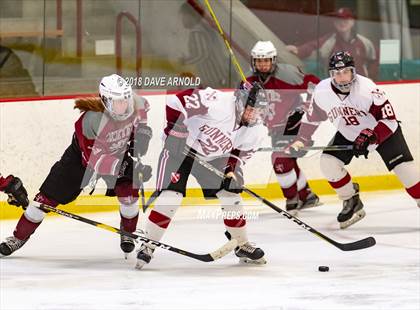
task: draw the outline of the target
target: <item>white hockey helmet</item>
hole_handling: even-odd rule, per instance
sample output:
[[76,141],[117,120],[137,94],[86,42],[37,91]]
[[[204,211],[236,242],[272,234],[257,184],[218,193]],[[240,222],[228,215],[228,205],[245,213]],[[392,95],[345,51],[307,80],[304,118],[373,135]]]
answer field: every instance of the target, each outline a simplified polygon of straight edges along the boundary
[[116,74],[114,74],[107,76],[103,77],[99,85],[99,94],[105,109],[108,114],[114,119],[120,121],[124,120],[128,118],[133,114],[134,110],[134,101],[132,88],[123,78]]
[[251,51],[251,64],[253,72],[257,73],[258,71],[255,65],[255,60],[258,59],[271,59],[272,63],[271,70],[270,68],[270,73],[274,72],[274,71],[276,67],[277,55],[277,51],[275,47],[271,41],[258,41],[254,46]]

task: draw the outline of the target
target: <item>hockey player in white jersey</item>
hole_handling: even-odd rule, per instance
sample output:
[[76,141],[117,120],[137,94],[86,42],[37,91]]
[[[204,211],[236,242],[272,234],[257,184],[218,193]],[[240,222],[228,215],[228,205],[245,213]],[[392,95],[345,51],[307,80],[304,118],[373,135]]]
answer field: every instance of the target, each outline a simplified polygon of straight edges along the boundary
[[367,158],[369,151],[375,150],[379,153],[388,169],[396,174],[404,186],[409,195],[415,199],[420,208],[420,189],[419,174],[396,117],[392,106],[383,91],[379,89],[375,83],[366,77],[356,74],[353,57],[347,52],[337,52],[331,56],[329,63],[330,78],[322,80],[315,88],[312,102],[307,114],[303,117],[300,131],[298,137],[289,147],[289,153],[298,153],[312,135],[321,121],[328,120],[337,128],[337,132],[329,145],[354,145],[351,151],[324,151],[321,156],[320,164],[322,172],[343,202],[343,208],[337,218],[341,228],[345,228],[362,219],[366,215],[359,197],[359,187],[357,183],[352,183],[350,175],[344,166],[350,163],[353,156],[358,157],[362,155]]
[[[242,167],[244,163],[260,146],[266,132],[262,123],[267,111],[267,102],[261,87],[256,83],[250,91],[242,89],[236,90],[234,95],[211,88],[201,89],[190,89],[169,97],[166,106],[166,114],[165,143],[158,163],[157,189],[160,193],[148,218],[146,226],[146,237],[159,242],[181,203],[186,191],[186,187],[189,175],[193,175],[201,186],[205,199],[219,198],[224,214],[235,214],[236,216],[224,218],[227,237],[236,239],[239,243],[234,253],[244,262],[260,264],[266,263],[263,250],[252,245],[248,241],[246,230],[246,221],[240,195],[242,191],[243,182]],[[155,247],[148,243],[142,243],[137,256],[137,269],[142,268],[145,264],[150,262]],[[191,157],[184,154],[186,150],[209,163],[226,174],[222,181],[218,176],[204,168]]]

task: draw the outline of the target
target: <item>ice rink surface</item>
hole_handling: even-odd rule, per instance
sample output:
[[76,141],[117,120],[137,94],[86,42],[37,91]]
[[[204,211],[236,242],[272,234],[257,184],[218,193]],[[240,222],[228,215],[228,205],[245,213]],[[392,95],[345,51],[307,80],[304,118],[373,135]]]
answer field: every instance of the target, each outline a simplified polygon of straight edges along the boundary
[[[247,200],[247,210],[260,212],[258,219],[248,221],[249,239],[265,250],[268,264],[263,266],[239,265],[233,253],[213,263],[204,263],[160,249],[156,250],[154,259],[140,271],[134,269],[135,254],[125,261],[119,248],[119,235],[64,217],[48,217],[28,243],[12,256],[0,259],[0,309],[255,309],[399,309],[420,309],[420,209],[403,190],[361,194],[367,215],[362,221],[345,230],[339,230],[335,219],[342,206],[335,196],[323,196],[323,206],[301,212],[298,217],[316,229],[340,242],[350,242],[369,236],[376,237],[377,245],[372,248],[351,252],[343,252],[266,207]],[[180,208],[163,241],[176,247],[199,253],[213,251],[225,242],[223,220],[199,219],[199,212],[218,210],[218,206]],[[118,227],[119,215],[115,213],[81,214],[81,215]],[[10,235],[15,225],[15,221],[1,221],[0,239]],[[330,272],[318,272],[318,265],[329,265]],[[281,207],[285,201],[276,201]]]

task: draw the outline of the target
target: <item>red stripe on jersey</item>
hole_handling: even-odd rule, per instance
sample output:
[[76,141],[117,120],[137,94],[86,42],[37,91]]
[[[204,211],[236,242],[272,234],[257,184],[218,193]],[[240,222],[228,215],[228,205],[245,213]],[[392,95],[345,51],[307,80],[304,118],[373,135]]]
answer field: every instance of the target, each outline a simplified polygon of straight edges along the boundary
[[314,99],[312,103],[310,106],[306,115],[309,122],[320,122],[325,120],[328,118],[327,113],[316,104],[315,100]]
[[375,126],[374,131],[378,139],[377,144],[380,144],[388,138],[393,134],[393,132],[387,125],[382,122],[377,122],[379,123]]
[[167,228],[171,220],[170,218],[154,210],[153,209],[149,216],[149,220],[158,226],[165,229]]
[[93,146],[95,141],[90,139],[87,139],[83,134],[83,118],[85,117],[86,113],[85,111],[76,122],[75,125],[75,132],[76,138],[82,154],[82,165],[86,167],[92,150],[92,146]]
[[168,106],[166,106],[166,115],[167,125],[165,129],[164,130],[165,134],[168,135],[170,130],[172,129],[175,124],[179,125],[183,124],[184,116],[181,112],[172,108]]
[[351,182],[351,178],[349,174],[347,173],[343,178],[337,181],[328,181],[333,188],[336,189],[340,188],[344,186],[350,182]]
[[418,182],[418,183],[411,187],[406,189],[406,190],[410,196],[416,199],[420,199],[420,182]]
[[224,219],[224,224],[228,227],[233,227],[237,228],[245,226],[246,222],[246,221],[243,217],[243,215],[242,215],[238,218],[240,219]]
[[396,120],[395,114],[391,104],[387,99],[382,105],[378,105],[372,104],[369,110],[369,114],[370,113],[374,116],[377,121],[384,119],[392,120]]

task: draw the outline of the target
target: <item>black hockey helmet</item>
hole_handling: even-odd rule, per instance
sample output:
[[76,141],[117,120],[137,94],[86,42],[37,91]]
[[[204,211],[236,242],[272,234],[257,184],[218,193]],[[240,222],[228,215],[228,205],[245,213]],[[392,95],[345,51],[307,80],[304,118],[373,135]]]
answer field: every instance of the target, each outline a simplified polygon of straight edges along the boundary
[[249,83],[241,84],[240,88],[235,91],[234,96],[235,104],[236,106],[237,122],[242,125],[251,127],[263,122],[267,114],[268,110],[268,102],[266,92],[260,83],[255,82],[251,86]]
[[345,51],[340,51],[331,55],[330,59],[329,60],[329,70],[339,70],[346,67],[353,67],[355,66],[353,57],[352,56],[349,52]]
[[[345,51],[340,51],[335,53],[330,57],[329,62],[329,72],[331,79],[332,84],[338,89],[343,92],[349,92],[351,85],[355,81],[356,77],[356,72],[355,67],[354,60],[352,56],[349,52]],[[336,74],[347,68],[351,69],[352,76],[350,80],[345,82],[338,83],[335,78]]]

